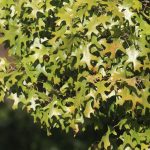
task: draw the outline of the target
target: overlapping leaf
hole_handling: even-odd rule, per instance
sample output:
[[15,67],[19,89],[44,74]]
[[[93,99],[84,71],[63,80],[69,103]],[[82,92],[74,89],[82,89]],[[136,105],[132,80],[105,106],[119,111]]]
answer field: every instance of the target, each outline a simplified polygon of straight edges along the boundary
[[[0,44],[4,43],[9,49],[10,57],[15,57],[13,64],[6,58],[0,58],[0,102],[7,98],[11,99],[14,103],[12,107],[16,110],[20,105],[34,116],[35,121],[40,120],[41,126],[46,126],[48,130],[55,127],[67,131],[73,129],[76,134],[81,131],[86,127],[86,119],[92,120],[96,118],[101,125],[101,118],[107,118],[113,111],[113,114],[115,125],[106,121],[108,128],[105,135],[100,137],[101,140],[97,147],[106,149],[112,145],[111,136],[115,134],[118,138],[125,143],[115,147],[123,149],[129,144],[132,148],[142,142],[142,148],[148,148],[147,144],[150,140],[147,136],[149,132],[146,128],[144,133],[136,133],[135,130],[130,130],[128,135],[126,129],[122,135],[113,130],[118,124],[119,126],[122,118],[115,123],[115,116],[118,116],[115,111],[119,111],[121,107],[128,113],[120,112],[127,116],[130,114],[135,117],[139,105],[143,107],[141,115],[150,115],[146,112],[150,109],[149,92],[150,88],[149,81],[150,64],[149,63],[150,56],[149,21],[148,12],[144,11],[148,9],[148,4],[143,4],[143,1],[136,0],[130,1],[115,0],[111,1],[103,0],[83,0],[65,0],[61,1],[47,0],[29,1],[21,0],[17,1],[11,0],[10,1],[0,0],[0,32],[3,36],[0,39]],[[131,107],[124,107],[131,101]],[[145,139],[140,138],[140,134],[146,137]],[[96,129],[100,130],[99,125],[96,125]],[[115,102],[111,102],[115,96]],[[124,127],[123,123],[120,127]]]

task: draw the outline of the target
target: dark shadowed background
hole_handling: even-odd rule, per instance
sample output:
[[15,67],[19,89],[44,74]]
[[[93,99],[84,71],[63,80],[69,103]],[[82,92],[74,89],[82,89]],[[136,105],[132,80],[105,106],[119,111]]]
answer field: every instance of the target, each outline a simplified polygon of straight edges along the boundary
[[55,129],[52,131],[53,135],[49,137],[48,137],[46,132],[45,130],[40,128],[40,125],[36,124],[33,123],[33,118],[31,117],[21,110],[15,110],[17,111],[12,110],[9,106],[3,103],[0,103],[0,150],[87,150],[88,148],[96,138],[96,133],[89,128],[87,132],[77,135],[77,137],[72,137],[74,136],[70,133],[71,134],[66,134],[62,132],[59,130]]

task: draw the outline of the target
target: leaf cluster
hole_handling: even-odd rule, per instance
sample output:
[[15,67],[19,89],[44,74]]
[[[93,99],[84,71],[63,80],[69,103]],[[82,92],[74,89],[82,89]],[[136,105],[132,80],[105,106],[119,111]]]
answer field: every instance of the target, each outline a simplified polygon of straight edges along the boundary
[[50,0],[0,0],[0,31],[3,35],[0,39],[0,43],[4,43],[9,50],[9,55],[15,57],[16,61],[13,65],[5,58],[0,58],[0,101],[3,101],[6,97],[14,101],[12,108],[16,109],[20,107],[27,110],[34,118],[35,122],[40,122],[42,126],[46,127],[50,135],[51,128],[60,128],[68,133],[71,129],[75,135],[79,132],[86,130],[87,126],[91,125],[100,135],[99,142],[92,145],[100,149],[106,149],[110,148],[117,149],[124,149],[127,147],[137,149],[147,149],[149,145],[150,141],[149,137],[150,133],[149,121],[150,115],[150,83],[149,81],[150,65],[149,61],[150,57],[150,39],[149,10],[147,2],[136,0],[76,0],[64,0],[60,1]]

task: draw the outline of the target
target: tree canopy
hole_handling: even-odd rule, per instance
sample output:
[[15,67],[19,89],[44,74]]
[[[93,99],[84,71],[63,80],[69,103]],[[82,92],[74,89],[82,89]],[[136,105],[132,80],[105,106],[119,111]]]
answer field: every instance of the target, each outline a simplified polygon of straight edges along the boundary
[[4,43],[9,52],[10,57],[13,57],[13,62],[1,57],[0,60],[0,101],[4,101],[5,97],[13,101],[12,109],[16,109],[20,107],[27,110],[34,118],[34,122],[39,122],[46,128],[49,135],[52,128],[60,128],[68,132],[72,130],[75,135],[86,130],[87,126],[91,126],[100,133],[99,142],[93,143],[94,148],[105,149],[109,148],[118,149],[123,149],[127,147],[139,149],[147,149],[150,142],[150,84],[149,80],[150,66],[150,24],[150,10],[148,1],[130,0],[40,0],[0,0],[0,33],[2,33],[2,37],[0,37],[0,43]]

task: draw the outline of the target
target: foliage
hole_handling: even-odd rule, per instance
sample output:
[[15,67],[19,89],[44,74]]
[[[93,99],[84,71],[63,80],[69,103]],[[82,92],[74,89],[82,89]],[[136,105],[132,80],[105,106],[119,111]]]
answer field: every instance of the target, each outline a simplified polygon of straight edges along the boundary
[[56,0],[26,0],[0,0],[0,31],[3,35],[0,39],[0,43],[4,43],[9,49],[9,55],[14,57],[14,62],[10,62],[5,58],[0,58],[0,100],[3,101],[5,97],[14,101],[12,108],[16,109],[20,107],[27,110],[34,118],[35,122],[39,121],[41,125],[47,128],[49,135],[52,128],[60,128],[68,132],[73,129],[75,135],[79,132],[86,130],[87,126],[92,126],[99,133],[99,142],[93,143],[92,147],[100,149],[124,149],[127,147],[131,149],[147,149],[150,142],[149,134],[150,136],[150,98],[149,93],[150,84],[149,79],[150,65],[149,61],[150,57],[150,24],[149,26],[150,19],[149,2],[136,0],[76,0]]

